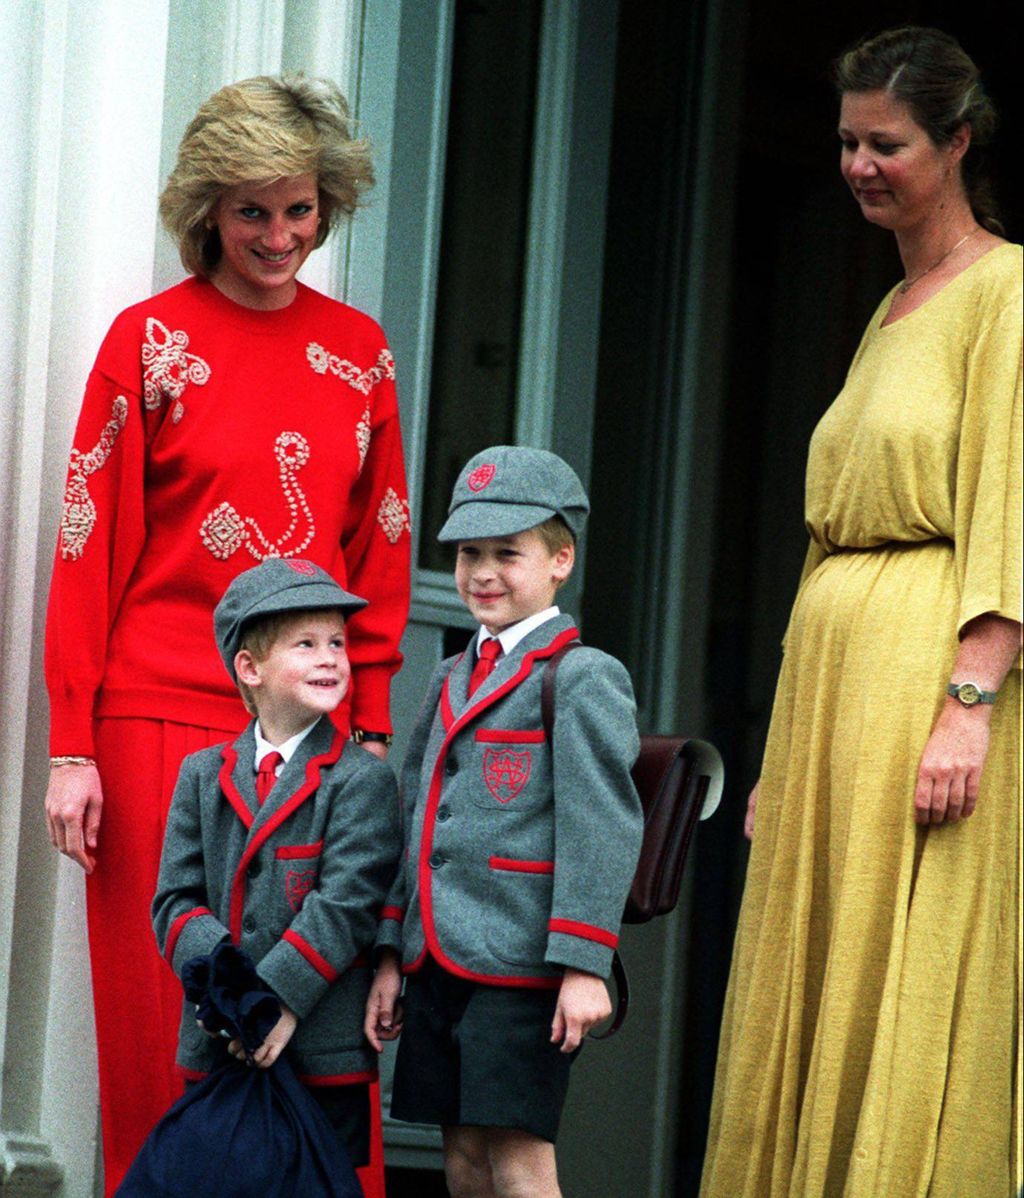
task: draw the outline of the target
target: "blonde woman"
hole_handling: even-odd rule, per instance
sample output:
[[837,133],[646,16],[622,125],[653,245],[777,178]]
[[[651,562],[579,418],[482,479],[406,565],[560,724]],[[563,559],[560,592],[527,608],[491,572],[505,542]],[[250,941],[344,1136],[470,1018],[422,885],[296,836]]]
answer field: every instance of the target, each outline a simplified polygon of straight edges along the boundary
[[936,29],[914,27],[887,31],[854,47],[836,64],[842,172],[865,219],[894,233],[905,274],[882,301],[863,337],[842,391],[813,433],[807,470],[806,521],[813,540],[790,622],[762,772],[747,815],[752,847],[725,1012],[701,1195],[712,1198],[1003,1198],[1016,1190],[1018,1065],[1021,560],[1021,248],[1002,238],[979,159],[995,120],[974,64],[954,39]]
[[258,77],[223,88],[204,104],[186,131],[159,209],[191,277],[118,315],[105,339],[89,378],[72,450],[49,604],[45,669],[51,701],[51,773],[45,808],[51,842],[85,870],[99,1059],[106,1193],[112,1193],[151,1126],[181,1091],[173,1063],[181,996],[177,981],[156,953],[149,921],[166,812],[179,763],[186,752],[233,738],[246,722],[245,709],[218,659],[211,634],[212,610],[233,576],[273,556],[318,564],[370,603],[348,625],[352,699],[339,717],[370,750],[383,754],[390,735],[389,688],[408,607],[409,521],[392,358],[381,330],[372,319],[301,284],[295,274],[340,218],[352,214],[373,180],[367,144],[353,138],[345,99],[329,80]]

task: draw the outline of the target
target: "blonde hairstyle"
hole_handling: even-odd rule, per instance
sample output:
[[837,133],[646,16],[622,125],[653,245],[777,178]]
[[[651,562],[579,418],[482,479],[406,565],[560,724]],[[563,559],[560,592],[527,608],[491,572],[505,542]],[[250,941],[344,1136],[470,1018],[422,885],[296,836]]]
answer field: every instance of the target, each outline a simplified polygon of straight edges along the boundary
[[368,141],[355,139],[347,102],[337,86],[328,79],[286,73],[280,77],[260,76],[223,87],[203,104],[189,125],[179,146],[177,161],[160,198],[160,218],[178,247],[182,263],[189,272],[206,278],[214,271],[222,255],[219,232],[207,222],[224,189],[244,182],[260,186],[310,173],[317,177],[320,223],[315,244],[321,246],[341,213],[351,216],[374,181]]
[[[289,626],[305,617],[331,613],[344,614],[340,608],[327,607],[323,608],[285,610],[257,616],[243,626],[239,650],[247,650],[256,662],[265,661],[277,640]],[[236,677],[236,683],[246,709],[250,715],[259,716],[253,693],[248,685]]]
[[533,529],[540,537],[549,554],[554,555],[565,546],[575,546],[575,537],[563,519],[557,515],[553,515]]

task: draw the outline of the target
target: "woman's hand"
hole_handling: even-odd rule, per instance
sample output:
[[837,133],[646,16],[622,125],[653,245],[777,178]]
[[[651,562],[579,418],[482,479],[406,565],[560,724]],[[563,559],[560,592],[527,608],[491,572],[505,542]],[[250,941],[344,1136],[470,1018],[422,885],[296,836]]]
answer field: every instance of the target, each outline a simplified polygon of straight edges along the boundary
[[383,742],[377,741],[364,741],[360,747],[381,760],[386,762],[388,755],[388,748]]
[[760,782],[758,781],[750,792],[744,824],[744,835],[748,840],[752,840],[754,829],[755,816]]
[[979,705],[967,709],[955,698],[947,697],[922,756],[914,798],[914,818],[919,825],[934,825],[969,817],[975,810],[983,768],[988,750],[991,707]]
[[64,765],[51,768],[45,803],[48,832],[51,843],[62,853],[74,860],[89,874],[93,871],[103,802],[102,786],[96,765]]

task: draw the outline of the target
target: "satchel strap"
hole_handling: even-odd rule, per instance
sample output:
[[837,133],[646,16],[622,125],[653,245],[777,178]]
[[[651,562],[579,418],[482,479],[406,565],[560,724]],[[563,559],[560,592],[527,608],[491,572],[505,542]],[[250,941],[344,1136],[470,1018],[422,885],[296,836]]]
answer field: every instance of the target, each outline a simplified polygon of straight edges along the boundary
[[554,717],[555,675],[559,664],[566,654],[578,647],[582,647],[582,641],[574,640],[559,648],[547,661],[542,675],[541,702],[542,725],[546,734],[549,748],[553,745]]
[[[542,723],[547,739],[549,749],[553,749],[555,681],[558,665],[567,653],[582,645],[581,641],[573,640],[554,653],[547,661],[542,674],[541,695],[541,707]],[[627,973],[620,954],[616,949],[613,956],[612,973],[616,983],[617,1002],[611,1023],[606,1029],[598,1033],[591,1031],[588,1035],[590,1039],[601,1040],[609,1038],[622,1026],[628,1012],[630,997],[630,987]]]

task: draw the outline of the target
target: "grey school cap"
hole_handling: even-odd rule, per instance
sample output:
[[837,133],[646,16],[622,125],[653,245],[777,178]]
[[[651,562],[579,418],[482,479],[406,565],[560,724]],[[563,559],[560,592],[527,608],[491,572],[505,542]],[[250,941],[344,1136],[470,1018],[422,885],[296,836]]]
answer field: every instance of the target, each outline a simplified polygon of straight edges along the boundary
[[303,559],[271,558],[235,577],[216,606],[213,618],[217,647],[231,678],[237,681],[234,666],[235,657],[241,647],[244,626],[255,617],[274,614],[324,608],[340,609],[346,618],[366,605],[367,601],[342,589],[328,573],[313,563]]
[[455,483],[447,520],[436,538],[442,543],[494,536],[508,536],[535,527],[555,515],[562,517],[576,539],[580,537],[589,509],[589,501],[578,476],[564,460],[547,450],[515,446],[496,446],[478,453],[466,464]]

